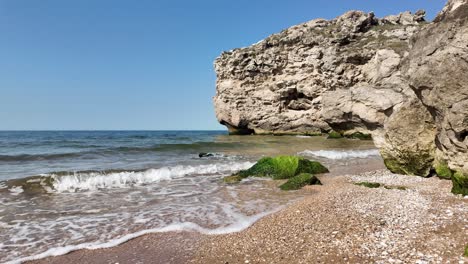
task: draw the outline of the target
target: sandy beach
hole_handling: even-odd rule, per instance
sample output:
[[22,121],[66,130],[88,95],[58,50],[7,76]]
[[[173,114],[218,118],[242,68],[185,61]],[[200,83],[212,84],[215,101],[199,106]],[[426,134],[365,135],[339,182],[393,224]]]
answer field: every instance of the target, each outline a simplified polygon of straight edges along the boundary
[[[203,235],[191,232],[173,232],[146,235],[109,249],[89,250],[76,251],[66,255],[39,260],[31,263],[332,263],[466,263],[468,259],[463,257],[463,250],[468,241],[468,199],[450,193],[451,182],[434,177],[424,178],[392,174],[386,170],[376,170],[355,175],[335,176],[321,176],[322,186],[308,186],[303,191],[308,193],[306,198],[278,212],[262,218],[244,231],[223,235]],[[369,188],[353,184],[363,181],[381,183],[381,188]]]

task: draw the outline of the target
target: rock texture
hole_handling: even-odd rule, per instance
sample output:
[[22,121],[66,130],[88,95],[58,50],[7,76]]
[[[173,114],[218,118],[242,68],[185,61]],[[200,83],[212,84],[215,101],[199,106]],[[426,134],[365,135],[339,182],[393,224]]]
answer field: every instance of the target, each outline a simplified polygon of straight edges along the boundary
[[[437,136],[435,140],[436,152],[436,159],[443,163],[447,163],[450,168],[458,172],[459,177],[465,176],[464,182],[468,185],[468,76],[468,0],[450,0],[442,12],[438,15],[433,23],[413,37],[410,53],[403,67],[410,85],[423,105],[430,113],[437,126]],[[464,187],[468,193],[468,186]]]
[[359,132],[372,134],[375,143],[379,148],[388,168],[394,172],[425,176],[430,175],[434,163],[448,164],[451,170],[468,174],[468,85],[468,0],[450,0],[432,24],[424,21],[425,11],[418,11],[414,14],[407,12],[378,19],[371,13],[351,11],[333,20],[316,19],[290,28],[248,47],[225,52],[214,62],[217,75],[217,91],[214,100],[218,120],[234,133],[266,133],[281,134],[300,133],[304,134],[327,133],[334,130],[344,134]]
[[[430,115],[420,103],[410,103],[418,100],[400,70],[401,61],[408,55],[410,38],[424,26],[424,11],[419,11],[413,15],[408,12],[379,19],[372,14],[358,11],[351,11],[331,21],[318,19],[290,28],[272,36],[252,46],[223,53],[214,63],[217,74],[217,93],[214,100],[218,119],[234,133],[273,133],[277,134],[292,133],[300,133],[313,134],[334,131],[351,134],[357,132],[372,133],[376,143],[381,149],[384,156],[395,172],[427,175],[432,163],[432,143],[434,135],[424,129]],[[387,122],[391,115],[402,109],[408,112],[413,112],[416,105],[424,118],[409,118],[406,122],[411,122],[425,131],[415,132],[395,118],[393,122]],[[402,159],[402,153],[411,153],[416,148],[425,152],[424,157],[425,162],[421,166],[405,168],[406,158]],[[426,133],[428,138],[410,137],[408,146],[400,144],[399,135],[392,131],[386,133],[385,127],[386,123],[391,127],[404,127],[403,133]],[[408,116],[402,112],[400,116]]]
[[[376,18],[374,14],[357,11],[351,11],[331,21],[317,19],[285,30],[249,47],[225,52],[216,60],[215,65],[217,76],[217,92],[214,100],[218,120],[234,133],[273,133],[277,134],[292,133],[316,133],[327,132],[334,128],[349,131],[368,131],[382,125],[393,109],[404,102],[408,94],[413,94],[409,87],[402,88],[393,84],[402,82],[398,69],[402,57],[407,53],[409,38],[420,29],[424,12],[420,11],[415,15],[406,13],[381,19]],[[380,85],[384,79],[388,84]],[[376,99],[382,103],[376,105]]]

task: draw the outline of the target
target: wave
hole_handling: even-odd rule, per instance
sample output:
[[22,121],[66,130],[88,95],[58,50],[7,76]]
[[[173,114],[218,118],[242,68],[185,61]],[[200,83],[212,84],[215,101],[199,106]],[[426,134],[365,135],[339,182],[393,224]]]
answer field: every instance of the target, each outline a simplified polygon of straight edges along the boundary
[[36,154],[38,155],[30,154],[10,155],[0,155],[0,161],[31,161],[50,160],[68,158],[73,157],[77,157],[81,155],[81,153],[77,152],[75,153],[67,153],[47,154]]
[[53,179],[52,184],[54,191],[59,192],[94,191],[102,189],[122,188],[165,181],[190,175],[196,175],[219,174],[231,172],[249,168],[254,164],[250,162],[235,163],[215,164],[191,166],[183,166],[165,167],[157,169],[151,169],[143,171],[131,171],[108,173],[109,174],[95,172],[87,173],[75,173],[71,175],[48,175]]
[[226,174],[252,167],[254,163],[245,161],[241,162],[215,163],[211,164],[190,166],[191,165],[182,166],[164,167],[155,169],[137,170],[80,171],[78,172],[62,171],[44,174],[0,182],[0,191],[6,189],[15,195],[22,193],[31,194],[73,192],[88,191],[95,191],[105,189],[124,188],[160,182],[190,175],[203,175]]
[[339,159],[364,158],[365,158],[373,156],[380,156],[380,154],[378,150],[374,149],[371,149],[367,150],[321,150],[315,151],[307,150],[297,153],[300,155],[320,157],[336,160]]
[[4,264],[20,264],[29,261],[37,260],[57,256],[64,255],[74,251],[85,249],[92,250],[109,248],[117,246],[128,241],[147,234],[168,232],[181,231],[187,231],[198,232],[203,234],[212,235],[226,234],[230,233],[239,232],[247,228],[263,217],[278,211],[284,207],[279,207],[273,210],[250,216],[237,215],[237,222],[234,223],[225,227],[221,227],[213,229],[209,229],[192,222],[174,223],[164,227],[142,230],[135,233],[128,234],[122,237],[102,243],[103,242],[86,243],[75,245],[71,245],[60,247],[52,248],[40,254],[19,259],[7,262]]

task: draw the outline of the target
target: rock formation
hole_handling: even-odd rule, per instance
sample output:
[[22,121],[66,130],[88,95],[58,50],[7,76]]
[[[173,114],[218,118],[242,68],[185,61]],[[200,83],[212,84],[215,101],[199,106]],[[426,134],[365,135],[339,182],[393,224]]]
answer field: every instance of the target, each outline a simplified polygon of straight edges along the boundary
[[424,25],[423,10],[412,16],[409,12],[380,19],[376,18],[374,14],[357,11],[351,11],[333,20],[317,19],[285,30],[249,47],[225,52],[216,60],[215,65],[217,76],[217,92],[214,100],[216,112],[219,121],[235,133],[273,133],[277,134],[292,133],[314,133],[327,132],[332,129],[366,131],[382,125],[395,106],[402,104],[412,91],[407,87],[402,88],[398,67],[402,58],[407,52],[410,37]]
[[454,185],[464,185],[464,195],[468,194],[468,0],[449,0],[443,11],[439,13],[434,22],[415,35],[411,42],[412,47],[408,58],[402,67],[412,88],[420,101],[430,113],[437,127],[437,135],[434,142],[436,149],[436,165],[447,164],[450,169],[456,172],[453,177]]
[[226,125],[231,133],[314,134],[336,131],[345,135],[358,132],[371,134],[389,169],[395,172],[425,176],[430,174],[434,163],[446,164],[451,170],[468,172],[467,136],[468,132],[468,110],[467,0],[450,0],[432,24],[424,21],[425,11],[418,11],[414,14],[407,12],[378,19],[371,13],[350,11],[333,20],[316,19],[284,30],[248,47],[225,52],[216,59],[217,88],[214,100],[217,117],[220,123]]

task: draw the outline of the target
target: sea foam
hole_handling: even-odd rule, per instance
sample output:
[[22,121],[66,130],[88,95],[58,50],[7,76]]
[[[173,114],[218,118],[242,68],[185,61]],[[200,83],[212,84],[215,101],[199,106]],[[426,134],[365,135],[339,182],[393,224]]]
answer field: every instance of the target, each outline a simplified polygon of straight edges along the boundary
[[76,245],[67,245],[67,246],[51,248],[44,252],[33,256],[25,257],[11,261],[6,262],[5,264],[20,264],[29,261],[37,260],[49,257],[64,255],[76,250],[87,249],[91,250],[108,248],[117,246],[128,241],[141,236],[154,233],[158,233],[176,231],[190,231],[202,233],[202,234],[215,235],[239,232],[247,228],[264,216],[277,212],[284,207],[279,207],[273,210],[250,216],[246,216],[238,214],[236,216],[238,221],[230,225],[213,229],[204,228],[197,224],[192,222],[174,223],[164,227],[143,230],[130,234],[105,242],[84,243]]
[[361,158],[365,158],[373,156],[378,156],[380,155],[378,150],[374,149],[370,149],[368,150],[320,150],[316,151],[306,150],[298,153],[299,155],[310,156],[321,157],[334,160],[343,159]]

